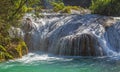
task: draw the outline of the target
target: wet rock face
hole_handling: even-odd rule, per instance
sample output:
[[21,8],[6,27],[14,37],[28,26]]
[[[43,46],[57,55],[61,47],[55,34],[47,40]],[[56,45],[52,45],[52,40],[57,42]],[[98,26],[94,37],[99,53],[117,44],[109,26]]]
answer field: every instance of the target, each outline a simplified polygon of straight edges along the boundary
[[110,17],[105,17],[98,19],[98,20],[102,25],[104,28],[108,28],[115,24],[116,22],[116,20],[114,18]]
[[[81,55],[79,56],[103,56],[103,52],[104,53],[102,49],[102,48],[99,47],[99,44],[95,36],[94,35],[86,34],[82,34],[78,40],[80,40],[79,45],[80,43],[79,47],[80,46],[79,48],[81,49]],[[98,54],[97,52],[98,50]]]
[[[58,15],[51,17],[47,17],[39,19],[35,19],[35,21],[33,17],[32,24],[30,25],[25,23],[24,25],[29,29],[23,29],[28,31],[24,31],[25,33],[25,41],[28,46],[30,51],[42,51],[54,54],[68,56],[104,56],[110,54],[116,53],[120,48],[120,44],[119,36],[120,38],[119,31],[119,25],[120,23],[117,24],[112,18],[103,16],[95,15],[82,15],[84,16],[78,15],[73,15],[63,16],[65,15],[57,16]],[[26,26],[30,26],[30,30],[29,27]]]
[[22,31],[23,29],[25,33],[29,32],[33,29],[32,20],[31,22],[30,18],[25,18],[27,19],[23,21],[24,26],[23,24],[22,29]]
[[85,33],[86,34],[82,34],[75,37],[67,37],[61,40],[62,41],[58,44],[61,44],[57,46],[59,46],[59,50],[58,48],[59,52],[56,52],[60,55],[66,55],[70,56],[68,55],[73,56],[103,56],[104,54],[104,52],[102,48],[100,47],[98,42],[96,38],[93,34],[89,34]]
[[78,6],[85,7],[89,7],[91,3],[92,0],[63,0],[64,4],[67,5]]

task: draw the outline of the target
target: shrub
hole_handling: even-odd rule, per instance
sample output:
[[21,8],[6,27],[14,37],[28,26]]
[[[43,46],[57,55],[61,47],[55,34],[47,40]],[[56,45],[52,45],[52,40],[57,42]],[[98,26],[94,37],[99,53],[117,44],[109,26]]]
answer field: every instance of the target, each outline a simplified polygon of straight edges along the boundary
[[79,10],[83,9],[83,8],[76,6],[65,6],[63,2],[52,2],[53,10],[53,11],[58,12],[67,13],[71,13],[72,8],[74,10]]
[[56,13],[57,12],[64,9],[62,8],[65,8],[64,3],[60,2],[53,2],[51,3],[53,7],[53,9]]
[[92,0],[92,6],[91,4],[90,8],[92,11],[92,13],[97,14],[105,15],[112,16],[116,16],[120,15],[120,0]]

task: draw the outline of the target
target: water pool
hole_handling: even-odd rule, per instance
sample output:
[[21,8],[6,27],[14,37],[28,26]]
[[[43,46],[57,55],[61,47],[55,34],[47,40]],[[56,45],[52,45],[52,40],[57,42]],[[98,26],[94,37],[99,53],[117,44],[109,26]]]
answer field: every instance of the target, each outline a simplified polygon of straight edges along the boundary
[[0,64],[0,72],[120,72],[120,58],[118,57],[99,57],[95,58],[91,57],[59,57],[53,56],[46,54],[41,54],[29,53],[29,54],[25,56],[21,59],[18,59],[13,61],[13,60],[1,63]]

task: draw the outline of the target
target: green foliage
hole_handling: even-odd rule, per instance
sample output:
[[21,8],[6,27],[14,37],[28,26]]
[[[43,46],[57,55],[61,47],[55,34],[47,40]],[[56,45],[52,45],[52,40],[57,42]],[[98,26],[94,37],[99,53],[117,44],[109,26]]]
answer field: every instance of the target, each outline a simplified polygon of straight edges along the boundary
[[18,38],[12,38],[10,44],[7,46],[6,47],[7,52],[14,58],[20,58],[24,55],[28,53],[28,49],[25,43],[22,39]]
[[28,7],[27,10],[27,12],[30,12],[34,10],[32,7]]
[[4,23],[5,25],[7,22],[7,26],[8,24],[11,25],[17,25],[19,22],[21,18],[22,20],[22,18],[26,12],[30,11],[30,8],[34,7],[35,9],[36,5],[37,4],[38,4],[40,0],[3,0],[1,1],[0,2],[0,10],[1,8],[0,13],[0,21],[1,19]]
[[109,15],[107,16],[113,15],[111,16],[116,16],[120,15],[120,0],[93,0],[92,3],[92,4],[90,8],[92,11],[92,13],[104,15]]
[[79,10],[84,9],[77,6],[65,6],[65,7],[62,11],[62,13],[71,13],[71,10]]
[[[30,12],[31,11],[37,7],[36,5],[38,4],[40,0],[1,0],[0,3],[0,10],[1,8],[0,13],[0,60],[4,60],[16,58],[20,57],[25,54],[27,53],[27,47],[26,47],[24,42],[19,39],[21,38],[11,38],[9,35],[8,29],[9,30],[11,26],[19,26],[20,22],[20,21],[26,12]],[[21,51],[21,55],[20,53]]]
[[2,60],[6,59],[4,60],[13,59],[13,56],[8,53],[6,49],[7,48],[4,48],[1,44],[0,47],[0,60]]
[[53,2],[51,3],[53,7],[53,10],[56,12],[68,13],[71,13],[71,10],[79,10],[83,9],[83,8],[76,6],[65,6],[63,2]]
[[34,9],[35,13],[34,11],[34,16],[35,18],[39,18],[43,16],[40,14],[40,12],[42,8],[41,6],[37,6],[39,7],[35,7]]
[[50,3],[52,4],[54,8],[52,9],[56,12],[57,12],[64,9],[65,8],[64,3],[60,2],[61,3],[54,2]]
[[0,61],[3,60],[13,59],[16,58],[20,58],[24,55],[28,53],[28,49],[24,41],[19,38],[11,38],[10,43],[6,46],[4,46],[0,45]]
[[0,46],[0,51],[5,52],[6,52],[6,50],[1,44]]
[[1,35],[0,36],[0,45],[5,46],[10,43],[10,41],[9,37],[5,37]]
[[24,41],[20,41],[16,48],[17,51],[19,55],[19,57],[21,57],[29,52],[28,51],[28,50],[26,45]]

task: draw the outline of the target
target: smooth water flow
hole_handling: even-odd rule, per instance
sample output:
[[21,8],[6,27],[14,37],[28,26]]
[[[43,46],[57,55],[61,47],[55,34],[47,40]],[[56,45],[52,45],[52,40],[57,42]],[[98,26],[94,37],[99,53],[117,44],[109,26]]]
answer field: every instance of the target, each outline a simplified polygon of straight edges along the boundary
[[120,27],[120,23],[113,18],[112,17],[108,17],[96,15],[89,15],[91,14],[85,15],[59,15],[46,15],[42,18],[38,19],[33,18],[30,14],[25,17],[26,18],[28,18],[24,21],[23,22],[23,30],[25,34],[24,37],[25,41],[30,49],[28,50],[32,52],[37,50],[41,51],[58,55],[67,56],[107,56],[118,55],[120,50],[120,41],[119,36],[120,38],[120,33],[119,29]]

